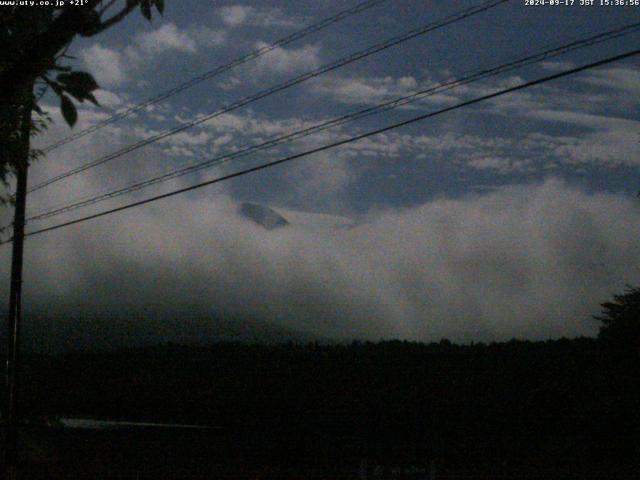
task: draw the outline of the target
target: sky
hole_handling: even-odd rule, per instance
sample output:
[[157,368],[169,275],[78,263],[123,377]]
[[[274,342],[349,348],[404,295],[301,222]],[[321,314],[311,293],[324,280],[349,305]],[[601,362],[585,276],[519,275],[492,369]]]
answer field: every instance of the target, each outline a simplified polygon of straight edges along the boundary
[[[271,168],[151,204],[28,238],[25,254],[25,311],[37,315],[24,333],[46,345],[53,334],[62,345],[81,330],[88,345],[105,335],[96,325],[107,325],[112,317],[126,318],[118,338],[122,343],[161,338],[215,338],[206,322],[211,316],[261,320],[321,337],[433,341],[446,337],[459,342],[557,338],[597,334],[599,305],[640,279],[640,186],[638,145],[640,130],[640,62],[634,57],[461,109]],[[585,37],[640,21],[639,7],[527,6],[524,1],[513,0],[304,82],[30,194],[27,215],[102,193],[299,129]],[[137,11],[105,34],[75,41],[68,52],[73,66],[91,72],[102,88],[96,95],[102,106],[80,105],[78,123],[71,131],[61,118],[56,99],[49,94],[41,100],[54,121],[33,143],[43,147],[181,83],[358,3],[354,1],[258,1],[168,0],[164,16],[147,23]],[[197,85],[145,110],[53,151],[30,168],[30,186],[109,153],[383,41],[478,5],[480,1],[389,0]],[[635,48],[640,34],[632,34],[447,91],[395,109],[66,214],[27,224],[31,231],[180,188],[346,138]],[[242,201],[269,206],[289,221],[288,226],[269,231],[238,213]],[[1,249],[2,298],[7,298],[10,248]],[[67,330],[52,324],[51,316],[75,319]],[[1,218],[10,222],[11,211],[5,207]]]

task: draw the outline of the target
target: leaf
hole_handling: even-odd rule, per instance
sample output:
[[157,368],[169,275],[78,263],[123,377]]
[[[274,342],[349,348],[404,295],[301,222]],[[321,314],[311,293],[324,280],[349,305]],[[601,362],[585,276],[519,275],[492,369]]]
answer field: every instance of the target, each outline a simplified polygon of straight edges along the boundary
[[158,11],[161,15],[163,15],[165,4],[164,0],[155,0],[155,5]]
[[75,106],[68,96],[62,94],[61,98],[61,108],[62,114],[65,120],[69,125],[69,126],[73,127],[77,120],[77,111]]
[[62,95],[63,93],[63,89],[61,85],[56,82],[46,79],[48,84],[58,96]]
[[141,0],[140,8],[143,15],[147,20],[151,21],[152,16],[151,9],[151,5],[149,0]]
[[66,87],[63,91],[69,94],[78,101],[82,103],[85,99],[86,98],[86,94],[87,93],[82,90],[72,87]]
[[[84,102],[84,100],[88,100],[97,105],[97,101],[91,92],[99,88],[97,83],[91,74],[84,72],[75,72],[64,73],[57,75],[58,84],[64,91],[72,96],[79,102]],[[62,92],[55,91],[61,96]]]
[[97,106],[100,106],[99,102],[97,100],[93,94],[92,93],[88,93],[86,97],[90,102]]
[[100,16],[95,10],[89,9],[84,9],[83,12],[84,17],[81,23],[81,28],[78,33],[80,33],[81,36],[88,37],[95,35],[100,29],[101,25],[101,21]]
[[73,71],[75,72],[62,73],[57,76],[57,81],[65,85],[88,93],[99,88],[99,86],[91,74],[85,72]]

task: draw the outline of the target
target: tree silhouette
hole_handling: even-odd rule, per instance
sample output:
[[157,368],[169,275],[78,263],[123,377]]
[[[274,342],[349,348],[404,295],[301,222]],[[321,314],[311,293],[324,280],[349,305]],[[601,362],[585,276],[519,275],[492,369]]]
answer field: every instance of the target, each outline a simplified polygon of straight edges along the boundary
[[599,334],[600,339],[615,348],[625,352],[631,353],[640,354],[640,288],[628,286],[624,294],[614,295],[613,300],[602,304],[603,309],[602,314],[594,317],[602,323]]
[[68,1],[58,6],[5,6],[0,9],[0,180],[7,186],[9,176],[14,173],[20,165],[28,162],[34,155],[27,152],[24,147],[26,139],[22,138],[23,120],[30,117],[33,110],[38,116],[32,123],[31,133],[37,133],[45,128],[49,119],[37,104],[49,87],[60,98],[62,115],[69,125],[73,126],[77,119],[77,112],[73,101],[98,103],[92,93],[98,86],[91,74],[75,70],[62,64],[67,59],[66,50],[76,36],[91,37],[109,28],[122,20],[138,6],[147,20],[151,20],[153,6],[162,14],[165,0],[84,0],[83,5],[75,5]]
[[[27,176],[29,161],[34,158],[30,143],[31,136],[46,128],[49,118],[37,104],[49,87],[60,98],[62,116],[71,127],[77,122],[77,111],[73,100],[80,102],[87,100],[98,104],[92,92],[99,87],[90,73],[73,70],[70,66],[63,65],[69,45],[77,35],[88,37],[98,34],[119,22],[138,6],[145,17],[150,20],[153,5],[162,14],[165,0],[82,0],[82,2],[58,2],[57,5],[6,5],[0,8],[0,181],[8,188],[8,177],[13,174],[16,178],[15,198],[0,195],[0,201],[13,200],[15,204],[13,228],[11,279],[8,322],[7,383],[3,413],[5,426],[4,443],[4,478],[16,478],[19,418],[17,396],[19,353],[19,334],[24,233],[27,187]],[[39,115],[34,122],[33,112]]]

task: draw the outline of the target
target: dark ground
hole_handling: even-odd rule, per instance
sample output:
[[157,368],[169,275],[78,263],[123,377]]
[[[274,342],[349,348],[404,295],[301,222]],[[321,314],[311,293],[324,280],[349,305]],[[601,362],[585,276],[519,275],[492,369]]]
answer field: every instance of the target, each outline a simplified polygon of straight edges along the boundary
[[[622,355],[592,338],[541,342],[512,342],[488,345],[456,346],[446,341],[428,345],[403,342],[355,343],[348,345],[271,345],[220,344],[207,347],[169,345],[116,352],[26,357],[21,396],[24,416],[32,421],[22,434],[22,478],[359,478],[363,458],[370,478],[424,478],[434,462],[438,479],[540,478],[551,479],[605,478],[638,479],[639,453],[640,372],[637,354]],[[103,431],[72,430],[40,425],[45,420],[63,416],[195,424],[221,427],[213,430],[174,430],[143,428]]]

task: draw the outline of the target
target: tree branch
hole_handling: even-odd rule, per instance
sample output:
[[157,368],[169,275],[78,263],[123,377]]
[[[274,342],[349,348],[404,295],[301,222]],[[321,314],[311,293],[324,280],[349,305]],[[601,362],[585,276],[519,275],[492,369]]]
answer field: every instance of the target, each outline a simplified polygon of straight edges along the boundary
[[[45,32],[36,36],[24,50],[21,57],[30,61],[16,61],[0,74],[0,109],[13,103],[17,97],[22,86],[42,75],[50,68],[53,60],[60,51],[78,34],[86,32],[88,19],[97,14],[94,9],[99,5],[100,0],[88,0],[88,4],[81,8],[70,7],[59,15]],[[91,31],[91,36],[122,20],[140,1],[128,1],[124,9],[106,22],[101,24],[95,29]]]
[[104,6],[100,9],[99,14],[101,16],[119,0],[111,0],[108,4]]
[[132,10],[136,8],[137,2],[133,3],[129,3],[119,12],[107,20],[103,22],[93,30],[89,36],[95,35],[109,28],[115,24],[123,20]]

